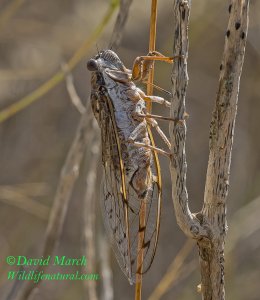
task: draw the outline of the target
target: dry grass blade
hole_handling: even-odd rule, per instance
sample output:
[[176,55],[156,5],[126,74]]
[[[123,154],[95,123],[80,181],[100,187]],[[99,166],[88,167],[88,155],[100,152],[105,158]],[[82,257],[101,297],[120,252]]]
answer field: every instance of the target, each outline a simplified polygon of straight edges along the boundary
[[13,16],[25,1],[26,0],[13,0],[15,1],[11,1],[8,5],[3,11],[0,15],[0,31],[1,31],[10,18]]
[[13,188],[17,191],[25,195],[34,197],[38,197],[47,196],[50,192],[50,185],[44,182],[31,182],[29,183],[24,183],[12,185],[5,185],[0,187],[9,188]]
[[[232,251],[236,249],[236,246],[239,241],[247,239],[260,229],[260,217],[259,219],[260,211],[260,196],[251,201],[233,214],[229,227],[227,243],[226,248],[227,254],[232,253]],[[247,245],[246,243],[243,244]],[[247,217],[250,216],[250,218]]]
[[48,219],[49,211],[50,211],[49,207],[37,202],[30,197],[14,186],[1,186],[0,189],[0,201],[5,204],[10,205],[25,211],[26,212],[43,220],[47,220]]
[[[64,80],[65,76],[64,71],[58,71],[57,73],[35,90],[29,94],[9,106],[1,111],[0,112],[0,123],[8,119],[17,113],[23,110],[46,94]],[[110,5],[105,15],[100,23],[91,35],[81,46],[74,54],[70,60],[67,63],[70,72],[81,60],[85,56],[87,52],[93,44],[102,33],[106,26],[110,20],[118,5],[118,1],[114,0],[111,0]]]
[[194,247],[194,241],[188,239],[180,250],[176,257],[175,257],[168,270],[148,299],[149,300],[157,300],[161,299],[161,298],[172,285],[175,280],[179,277],[181,271],[181,267],[183,266],[185,260],[190,253],[191,251]]

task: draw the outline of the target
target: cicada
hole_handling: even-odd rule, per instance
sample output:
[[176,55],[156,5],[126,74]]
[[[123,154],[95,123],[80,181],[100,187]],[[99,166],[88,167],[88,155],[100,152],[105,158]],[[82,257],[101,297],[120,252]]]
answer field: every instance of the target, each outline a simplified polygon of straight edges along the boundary
[[148,114],[145,102],[150,101],[170,105],[164,98],[156,96],[147,96],[141,89],[137,87],[133,80],[145,80],[153,60],[165,60],[171,63],[172,59],[162,56],[156,52],[136,59],[132,71],[126,68],[116,53],[111,50],[102,50],[96,56],[88,61],[87,66],[88,70],[92,72],[91,83],[91,103],[93,112],[101,130],[102,150],[102,160],[104,171],[102,203],[102,209],[106,227],[115,253],[120,266],[131,283],[135,282],[138,274],[142,274],[148,271],[153,261],[158,241],[162,196],[162,187],[160,169],[157,151],[167,155],[166,151],[156,148],[154,144],[150,126],[155,128],[170,148],[170,143],[159,127],[155,118],[160,117]]

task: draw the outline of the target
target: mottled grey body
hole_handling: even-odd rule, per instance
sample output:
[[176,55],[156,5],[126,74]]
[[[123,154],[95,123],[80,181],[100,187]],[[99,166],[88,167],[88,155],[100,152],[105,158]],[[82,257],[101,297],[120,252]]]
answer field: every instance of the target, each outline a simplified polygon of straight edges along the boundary
[[[104,170],[103,193],[101,200],[102,210],[106,228],[119,264],[131,283],[136,282],[136,274],[145,273],[151,266],[155,253],[158,240],[161,202],[161,187],[157,180],[159,167],[154,167],[154,152],[148,147],[151,143],[150,136],[144,116],[146,112],[146,106],[143,97],[144,93],[131,81],[128,71],[114,52],[109,49],[98,53],[96,57],[88,61],[88,69],[92,71],[91,88],[91,102],[93,111],[101,130],[102,148],[102,157]],[[144,219],[146,224],[140,225],[139,221],[140,211],[142,205],[146,206]],[[142,269],[137,262],[138,254],[141,250],[143,254]],[[137,244],[142,233],[142,243]]]
[[146,120],[135,115],[140,114],[146,114],[146,106],[145,101],[139,96],[138,89],[134,83],[129,80],[126,82],[122,83],[110,77],[110,73],[111,69],[104,66],[100,61],[98,70],[92,74],[92,94],[91,98],[93,111],[100,126],[102,128],[104,121],[100,119],[100,110],[104,110],[104,114],[109,114],[106,101],[111,101],[115,118],[116,128],[120,140],[122,157],[126,174],[126,179],[133,187],[139,197],[142,198],[145,196],[151,185],[151,176],[152,176],[150,168],[152,158],[152,154],[150,149],[142,147],[138,148],[130,142],[132,136],[134,141],[150,145],[150,140],[148,134]]

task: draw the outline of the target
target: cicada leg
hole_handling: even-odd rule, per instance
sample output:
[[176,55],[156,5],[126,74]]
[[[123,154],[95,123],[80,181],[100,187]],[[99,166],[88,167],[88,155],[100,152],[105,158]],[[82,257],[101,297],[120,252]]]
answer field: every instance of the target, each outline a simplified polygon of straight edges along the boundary
[[135,59],[132,70],[132,80],[143,81],[145,81],[148,77],[149,71],[152,67],[154,61],[162,61],[168,63],[173,63],[173,62],[175,58],[179,58],[182,56],[167,57],[157,51],[153,51],[148,53],[148,55],[144,56],[140,56]]
[[148,118],[147,121],[147,123],[151,125],[154,129],[155,128],[158,133],[162,139],[168,147],[170,150],[171,148],[171,144],[170,142],[159,126],[156,120],[152,118]]
[[170,107],[171,105],[171,103],[163,98],[164,97],[154,96],[149,96],[145,94],[142,90],[138,88],[138,90],[137,90],[140,96],[144,101],[148,102],[152,102],[164,105],[167,107]]
[[[131,134],[129,137],[128,142],[136,146],[137,147],[142,147],[150,149],[167,156],[168,157],[170,157],[170,153],[166,152],[166,151],[156,147],[139,142],[136,142],[136,140],[141,133],[146,130],[146,123],[140,123]],[[168,140],[166,136],[164,137]]]
[[157,119],[161,120],[168,121],[176,122],[177,120],[173,118],[169,117],[165,117],[163,116],[157,115],[146,113],[147,114],[136,113],[135,115],[138,117],[142,117],[148,119]]
[[156,152],[166,156],[169,158],[171,157],[171,153],[168,152],[162,149],[149,145],[139,142],[133,141],[128,141],[131,143],[135,146],[141,148],[146,148],[156,151]]

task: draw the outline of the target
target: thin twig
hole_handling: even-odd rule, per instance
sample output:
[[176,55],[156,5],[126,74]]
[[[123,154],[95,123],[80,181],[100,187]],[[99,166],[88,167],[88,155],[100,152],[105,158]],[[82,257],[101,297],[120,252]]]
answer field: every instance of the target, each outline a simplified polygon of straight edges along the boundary
[[[74,187],[75,182],[78,177],[80,166],[87,143],[92,140],[93,132],[88,130],[91,119],[88,113],[89,101],[85,112],[81,117],[75,137],[61,172],[60,178],[50,216],[46,231],[44,244],[42,252],[43,257],[50,255],[53,251],[62,229],[70,198]],[[28,281],[24,287],[19,290],[17,299],[22,300],[27,300],[37,284],[32,281]],[[39,270],[38,266],[37,270]]]
[[80,114],[84,114],[85,112],[85,108],[81,101],[80,97],[78,95],[74,85],[74,80],[72,75],[69,70],[68,66],[66,64],[62,64],[62,69],[65,74],[66,83],[66,87],[71,100],[73,105],[74,105]]
[[[96,233],[95,226],[96,204],[94,197],[97,178],[97,171],[98,161],[100,154],[100,140],[96,138],[92,143],[91,149],[90,166],[89,164],[86,180],[86,188],[84,200],[83,205],[83,231],[84,235],[83,242],[83,255],[86,255],[87,260],[88,264],[88,272],[94,272],[93,268],[96,264],[95,233]],[[90,281],[84,281],[85,290],[85,294],[88,295],[87,299],[91,299],[96,300],[98,299],[96,288],[96,281],[88,280]],[[88,129],[94,132],[98,133],[97,124],[93,122],[92,128]],[[96,135],[98,138],[98,134]]]
[[110,256],[111,250],[110,245],[104,233],[104,231],[98,235],[99,239],[99,247],[100,261],[101,267],[102,285],[103,289],[102,290],[101,299],[104,300],[113,300],[114,296],[113,285],[113,275],[111,270],[110,261]]
[[112,48],[113,50],[117,50],[121,42],[122,38],[123,32],[122,28],[124,28],[128,17],[129,11],[131,5],[133,0],[120,0],[120,9],[116,22],[114,26],[113,32],[110,40],[110,44],[109,48]]

